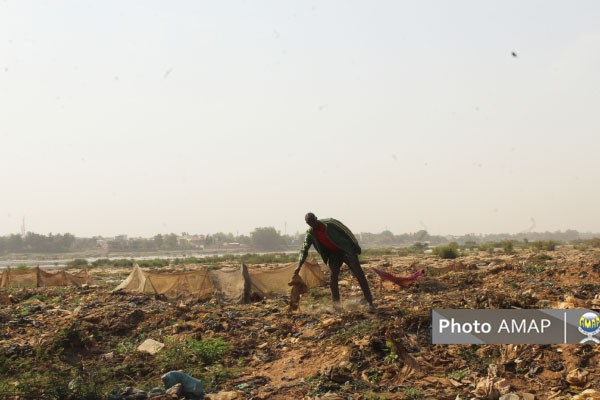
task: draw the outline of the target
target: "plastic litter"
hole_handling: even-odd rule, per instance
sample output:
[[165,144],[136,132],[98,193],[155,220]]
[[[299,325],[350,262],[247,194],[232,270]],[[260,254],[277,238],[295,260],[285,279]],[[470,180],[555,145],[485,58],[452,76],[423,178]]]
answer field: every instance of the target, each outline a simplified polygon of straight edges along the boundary
[[181,383],[183,390],[183,394],[190,399],[194,400],[203,399],[205,392],[203,385],[201,381],[191,376],[179,371],[170,371],[165,374],[161,377],[166,389],[168,389],[174,386],[179,383]]

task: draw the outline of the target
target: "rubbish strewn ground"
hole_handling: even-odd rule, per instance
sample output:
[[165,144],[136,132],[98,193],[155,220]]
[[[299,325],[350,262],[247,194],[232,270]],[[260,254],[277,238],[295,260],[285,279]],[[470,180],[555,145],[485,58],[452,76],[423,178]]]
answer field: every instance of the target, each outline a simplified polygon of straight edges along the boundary
[[[600,308],[600,252],[563,246],[552,252],[521,250],[515,254],[481,254],[444,261],[433,255],[372,257],[364,266],[375,297],[378,312],[369,314],[357,283],[344,266],[340,284],[345,311],[334,312],[327,287],[312,289],[301,299],[299,312],[289,313],[287,296],[279,296],[244,305],[222,305],[213,300],[205,303],[178,302],[159,296],[111,291],[128,271],[95,271],[99,286],[9,290],[0,295],[0,398],[28,399],[79,398],[105,398],[112,389],[131,387],[146,391],[162,386],[161,375],[176,369],[202,380],[209,394],[221,393],[221,398],[259,399],[499,399],[584,399],[583,390],[600,388],[600,345],[430,345],[430,308]],[[386,281],[380,292],[380,279],[370,266],[404,277],[425,268],[425,277],[403,289]],[[162,344],[150,352],[136,350],[147,338]]]

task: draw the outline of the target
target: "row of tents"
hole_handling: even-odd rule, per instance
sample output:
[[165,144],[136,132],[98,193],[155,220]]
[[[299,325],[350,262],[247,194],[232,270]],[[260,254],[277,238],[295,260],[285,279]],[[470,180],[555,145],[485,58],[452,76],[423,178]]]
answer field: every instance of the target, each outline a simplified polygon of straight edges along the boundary
[[[145,271],[135,264],[128,277],[112,291],[123,291],[162,295],[171,298],[205,301],[216,297],[217,302],[232,303],[249,303],[253,297],[263,298],[275,294],[286,294],[289,290],[289,283],[297,264],[292,263],[277,267],[248,266],[244,265],[214,269],[204,267],[182,272],[169,272]],[[86,269],[80,272],[54,271],[46,271],[37,267],[30,269],[14,269],[8,268],[2,272],[0,279],[0,289],[9,288],[67,286],[80,286],[91,283],[91,278]],[[300,275],[309,288],[321,286],[325,283],[324,274],[319,264],[313,261],[306,261],[303,266]]]

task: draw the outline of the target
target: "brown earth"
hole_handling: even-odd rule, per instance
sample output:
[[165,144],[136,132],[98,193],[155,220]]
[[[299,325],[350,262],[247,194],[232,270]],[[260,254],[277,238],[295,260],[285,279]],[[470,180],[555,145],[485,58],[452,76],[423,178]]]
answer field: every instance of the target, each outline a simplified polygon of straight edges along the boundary
[[[161,385],[160,376],[174,367],[201,379],[210,392],[229,391],[244,399],[444,399],[498,398],[505,393],[515,393],[519,398],[568,399],[586,389],[600,389],[600,345],[430,345],[430,309],[436,308],[600,308],[600,251],[580,251],[564,245],[551,253],[521,250],[512,255],[482,253],[445,261],[431,255],[371,257],[364,267],[376,299],[377,313],[368,313],[356,282],[345,267],[340,285],[345,307],[340,313],[332,310],[328,288],[313,289],[301,299],[299,312],[289,313],[285,295],[246,305],[186,304],[143,294],[109,293],[123,274],[112,276],[110,271],[96,271],[99,287],[77,288],[22,289],[0,294],[0,396],[15,398],[61,398],[56,386],[78,381],[97,386],[94,392],[105,397],[109,388],[131,386],[146,390]],[[185,340],[220,339],[229,346],[221,359],[203,363],[192,356],[174,363],[165,356]],[[380,281],[370,266],[404,277],[424,267],[427,275],[412,286],[400,289],[387,282],[380,291]],[[134,350],[148,337],[167,344],[156,356]],[[64,387],[64,399],[73,395]]]

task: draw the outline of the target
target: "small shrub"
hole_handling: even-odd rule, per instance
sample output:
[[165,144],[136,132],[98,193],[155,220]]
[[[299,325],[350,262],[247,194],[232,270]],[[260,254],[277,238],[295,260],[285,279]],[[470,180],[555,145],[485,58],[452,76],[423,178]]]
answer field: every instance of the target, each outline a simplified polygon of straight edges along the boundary
[[503,249],[506,254],[512,254],[514,249],[514,245],[512,241],[508,240],[506,240],[501,242],[501,245]]
[[493,243],[483,243],[478,246],[478,250],[488,252],[490,255],[494,253],[495,247]]
[[66,267],[67,269],[74,268],[85,268],[89,266],[89,264],[87,260],[78,258],[70,261],[66,263]]
[[594,239],[589,240],[588,244],[592,247],[595,248],[600,248],[600,238],[592,238]]
[[90,264],[94,267],[104,267],[113,265],[111,261],[112,260],[110,260],[106,258],[102,258],[94,261]]
[[459,255],[458,246],[456,242],[452,242],[446,245],[439,246],[433,249],[433,253],[439,256],[440,258],[445,259],[454,259],[458,257]]
[[558,245],[558,242],[550,240],[548,241],[537,241],[532,243],[532,245],[535,249],[540,250],[553,251],[555,250],[557,245]]
[[417,242],[412,245],[408,248],[410,249],[412,253],[423,253],[428,247],[429,246],[425,243]]
[[152,268],[168,266],[169,264],[169,260],[167,259],[152,259],[148,260],[138,260],[137,263],[140,267],[147,268]]

